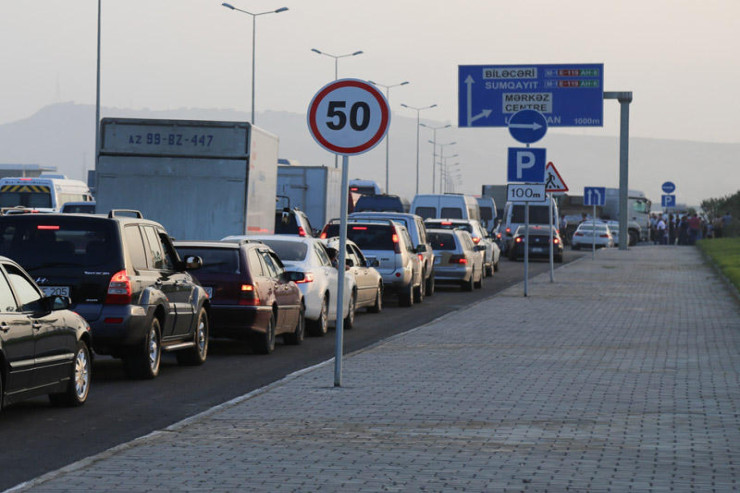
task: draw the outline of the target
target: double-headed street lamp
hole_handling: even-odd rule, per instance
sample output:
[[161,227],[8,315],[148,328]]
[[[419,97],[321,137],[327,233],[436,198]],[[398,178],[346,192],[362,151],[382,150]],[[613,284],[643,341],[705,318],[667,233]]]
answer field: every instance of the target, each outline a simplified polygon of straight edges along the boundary
[[[338,61],[340,58],[351,57],[363,54],[363,51],[361,50],[351,53],[340,55],[335,55],[324,52],[314,48],[310,50],[320,55],[324,55],[333,58],[335,62],[335,80],[339,79],[338,78]],[[338,168],[338,154],[334,154],[334,164],[335,168]]]
[[415,194],[418,195],[419,193],[419,160],[420,144],[419,140],[420,136],[420,112],[424,110],[433,108],[437,106],[437,104],[433,104],[428,106],[422,107],[413,107],[405,104],[401,104],[401,106],[410,109],[417,111],[417,141],[416,164],[416,190]]
[[437,130],[442,129],[448,128],[452,126],[451,124],[446,124],[448,125],[434,127],[423,123],[419,123],[422,126],[433,130],[433,141],[432,141],[434,149],[433,150],[433,179],[432,194],[436,193],[436,160],[437,156],[436,151],[436,134]]
[[255,56],[256,34],[256,17],[259,16],[274,13],[278,13],[290,10],[286,7],[282,7],[276,10],[254,13],[234,7],[234,6],[228,3],[222,3],[223,6],[232,10],[238,11],[252,16],[253,25],[252,38],[252,71],[251,94],[251,123],[255,124]]
[[[386,147],[386,164],[385,187],[385,192],[386,194],[390,193],[389,188],[389,141],[390,133],[389,130],[385,137]],[[370,80],[369,82],[375,85],[386,89],[386,98],[390,108],[390,88],[397,87],[409,84],[410,82],[406,81],[396,84],[390,85],[386,85]]]
[[[454,154],[449,156],[443,156],[442,161],[442,168],[441,175],[444,179],[444,187],[442,188],[442,184],[440,185],[442,189],[440,192],[445,193],[449,190],[448,189],[450,175],[450,171],[447,165],[447,159],[456,157],[460,156],[458,154]],[[457,166],[461,163],[455,163],[450,166]]]
[[456,145],[456,141],[444,144],[440,144],[439,166],[440,168],[440,185],[439,189],[440,193],[446,193],[443,187],[443,183],[445,179],[444,172],[445,172],[444,167],[444,161],[446,158],[444,154],[445,147],[453,145]]

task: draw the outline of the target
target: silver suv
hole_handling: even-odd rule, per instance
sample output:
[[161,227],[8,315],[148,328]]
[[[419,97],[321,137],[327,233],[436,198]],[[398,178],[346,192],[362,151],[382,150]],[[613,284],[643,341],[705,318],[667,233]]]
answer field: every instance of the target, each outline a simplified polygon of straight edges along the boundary
[[425,222],[426,227],[430,229],[462,229],[466,231],[470,234],[475,245],[480,245],[486,247],[481,251],[483,252],[484,274],[489,277],[493,275],[494,271],[498,271],[500,255],[500,250],[498,246],[488,235],[478,220],[470,219],[427,219]]
[[[417,251],[405,226],[398,222],[385,219],[361,219],[353,218],[348,220],[347,227],[347,237],[358,245],[369,262],[373,264],[376,259],[378,264],[375,268],[381,274],[385,292],[392,291],[397,293],[400,306],[409,306],[422,302],[425,294],[424,283],[422,276],[422,264]],[[333,219],[325,226],[321,238],[339,236],[339,219]]]
[[420,257],[422,265],[422,273],[424,281],[424,290],[426,296],[433,296],[435,289],[435,275],[434,277],[435,255],[433,249],[427,238],[426,227],[423,218],[415,214],[408,213],[388,212],[358,212],[350,214],[349,217],[353,219],[379,219],[390,220],[398,222],[405,226],[410,236],[417,253]]

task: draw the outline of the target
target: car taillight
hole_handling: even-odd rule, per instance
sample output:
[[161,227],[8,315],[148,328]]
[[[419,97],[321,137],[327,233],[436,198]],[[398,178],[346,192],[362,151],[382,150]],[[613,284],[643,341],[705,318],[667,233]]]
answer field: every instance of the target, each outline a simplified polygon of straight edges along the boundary
[[393,231],[392,236],[392,241],[394,245],[394,252],[398,254],[399,253],[401,253],[400,246],[399,237],[395,228],[394,226],[392,230]]
[[419,260],[423,262],[423,255],[421,254],[417,254]]
[[524,240],[520,237],[516,237],[514,241],[517,243],[520,243]]
[[511,234],[511,228],[509,228],[507,227],[505,231],[507,234]]
[[113,275],[110,281],[105,302],[107,304],[118,304],[125,305],[131,303],[132,292],[130,279],[125,270],[121,270]]
[[600,237],[605,238],[609,238],[609,235],[607,234],[601,234]]
[[320,235],[320,239],[325,239],[327,238],[327,234],[326,231],[323,231]]
[[240,296],[238,304],[241,305],[253,306],[257,306],[260,304],[260,300],[254,286],[250,284],[242,284],[240,287]]
[[467,264],[467,260],[464,255],[451,255],[449,259],[449,263],[456,264]]
[[302,273],[302,278],[298,278],[300,279],[293,281],[297,284],[313,282],[314,278],[312,273],[308,272],[306,273]]
[[583,233],[577,232],[573,234],[575,235],[573,236],[583,236]]
[[441,225],[451,225],[454,224],[450,221],[443,221],[442,220]]
[[481,239],[480,237],[475,236],[471,238],[476,245],[480,243]]
[[553,243],[555,244],[559,244],[560,240],[557,238],[553,238]]
[[306,236],[306,232],[304,228],[302,226],[298,226],[298,235],[302,237],[304,237]]

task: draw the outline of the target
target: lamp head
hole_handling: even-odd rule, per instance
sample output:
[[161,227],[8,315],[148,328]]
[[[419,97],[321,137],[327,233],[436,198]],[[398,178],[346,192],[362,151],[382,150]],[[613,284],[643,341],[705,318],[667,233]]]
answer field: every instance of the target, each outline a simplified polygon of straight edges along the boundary
[[274,13],[278,13],[283,12],[289,10],[287,7],[282,7],[274,11]]
[[235,10],[235,7],[232,5],[228,3],[222,3],[222,7],[223,6],[232,10]]

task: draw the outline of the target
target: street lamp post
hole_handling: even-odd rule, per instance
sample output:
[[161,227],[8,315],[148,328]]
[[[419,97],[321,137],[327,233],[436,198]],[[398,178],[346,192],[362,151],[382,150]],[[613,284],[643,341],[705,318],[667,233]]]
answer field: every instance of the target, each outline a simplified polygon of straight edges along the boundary
[[444,193],[445,191],[442,186],[442,176],[443,168],[442,170],[443,159],[446,159],[444,155],[444,151],[447,146],[457,145],[455,141],[444,144],[440,144],[440,162],[439,160],[440,166],[440,193]]
[[[447,159],[451,158],[458,157],[458,154],[454,154],[449,156],[442,156],[442,166],[441,175],[444,179],[444,185],[441,191],[442,193],[446,193],[448,188],[449,180],[449,171],[447,167]],[[441,186],[442,188],[442,183]]]
[[235,7],[228,3],[222,3],[223,6],[232,10],[238,11],[252,16],[253,25],[252,36],[252,70],[251,93],[251,122],[254,126],[255,120],[255,57],[256,35],[256,17],[259,16],[274,13],[278,13],[290,10],[286,7],[282,7],[276,10],[254,13],[241,9]]
[[419,160],[420,144],[419,140],[420,136],[420,112],[424,110],[433,108],[437,106],[437,104],[433,104],[428,106],[422,107],[413,107],[402,103],[401,106],[410,109],[417,111],[417,141],[416,164],[416,194],[419,195]]
[[437,156],[436,151],[436,134],[437,130],[442,129],[448,128],[452,126],[451,124],[446,124],[448,125],[434,127],[423,123],[419,123],[422,126],[433,130],[433,141],[432,141],[434,149],[433,150],[433,180],[432,193],[434,194],[436,190],[436,160]]
[[[390,131],[388,131],[385,138],[386,148],[386,163],[385,186],[385,192],[386,194],[390,193],[389,186],[389,149]],[[397,87],[409,84],[409,82],[405,81],[397,84],[389,85],[381,84],[377,82],[370,80],[369,82],[377,86],[382,87],[386,89],[386,98],[390,108],[390,88]]]
[[[356,56],[364,53],[361,50],[351,53],[340,55],[335,55],[312,48],[311,51],[316,53],[320,55],[324,55],[333,58],[335,62],[335,81],[338,80],[338,60],[341,58]],[[338,154],[334,154],[334,164],[335,168],[338,168]]]
[[[97,172],[100,150],[100,74],[101,40],[101,0],[98,0],[97,31],[97,54],[96,77],[96,104],[95,127],[95,158],[94,156],[95,175],[97,178]],[[87,182],[87,177],[83,175],[83,179]]]

